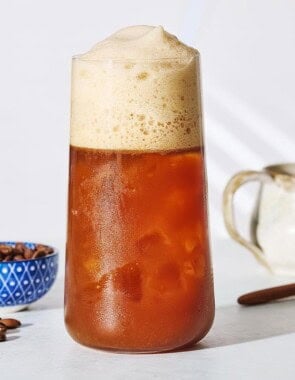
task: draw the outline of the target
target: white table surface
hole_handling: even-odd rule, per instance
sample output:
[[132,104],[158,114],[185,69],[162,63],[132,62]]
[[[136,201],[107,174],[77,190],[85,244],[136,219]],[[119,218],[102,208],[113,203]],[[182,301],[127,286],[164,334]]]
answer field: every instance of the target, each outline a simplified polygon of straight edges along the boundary
[[74,342],[66,333],[63,322],[63,268],[60,268],[60,276],[48,295],[25,311],[10,315],[21,320],[23,324],[22,328],[9,333],[8,341],[0,344],[0,380],[69,379],[126,379],[130,380],[153,379],[178,380],[193,379],[258,380],[283,379],[290,380],[295,378],[295,301],[291,300],[253,307],[242,307],[236,304],[236,298],[242,293],[273,285],[291,282],[295,278],[275,277],[265,272],[245,250],[232,241],[219,239],[212,243],[212,248],[215,278],[216,304],[216,318],[212,329],[202,342],[192,349],[181,352],[158,354],[117,354],[86,348]]

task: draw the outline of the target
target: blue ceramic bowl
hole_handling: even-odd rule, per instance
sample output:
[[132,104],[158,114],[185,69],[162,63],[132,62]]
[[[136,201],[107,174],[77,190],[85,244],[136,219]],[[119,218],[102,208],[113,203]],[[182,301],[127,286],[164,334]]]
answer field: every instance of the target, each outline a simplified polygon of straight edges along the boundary
[[[58,251],[52,247],[54,251],[53,253],[47,256],[39,258],[20,261],[0,262],[0,313],[15,312],[24,309],[30,304],[36,301],[45,295],[54,283],[57,274],[58,264]],[[29,248],[34,249],[36,244],[34,243],[25,242],[24,244]],[[0,243],[14,247],[15,242],[0,242]]]

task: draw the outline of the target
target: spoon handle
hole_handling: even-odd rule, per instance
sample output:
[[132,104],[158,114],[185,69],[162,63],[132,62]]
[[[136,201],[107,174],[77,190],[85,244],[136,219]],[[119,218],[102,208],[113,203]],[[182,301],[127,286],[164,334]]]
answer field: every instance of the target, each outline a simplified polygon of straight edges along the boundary
[[293,296],[295,296],[295,283],[289,283],[291,284],[264,289],[248,293],[241,296],[237,299],[237,302],[242,305],[255,305],[265,303],[283,298]]

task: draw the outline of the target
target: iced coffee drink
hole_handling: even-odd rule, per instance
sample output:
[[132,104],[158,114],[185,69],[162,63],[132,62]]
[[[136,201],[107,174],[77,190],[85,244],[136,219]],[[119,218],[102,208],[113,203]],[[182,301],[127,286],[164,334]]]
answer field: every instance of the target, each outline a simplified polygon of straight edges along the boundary
[[88,52],[73,59],[69,197],[65,300],[65,318],[68,331],[75,340],[87,346],[131,352],[158,352],[183,347],[199,341],[208,331],[212,323],[214,312],[213,286],[208,241],[205,168],[204,164],[199,74],[199,53],[159,27],[138,26],[123,29],[96,45]]

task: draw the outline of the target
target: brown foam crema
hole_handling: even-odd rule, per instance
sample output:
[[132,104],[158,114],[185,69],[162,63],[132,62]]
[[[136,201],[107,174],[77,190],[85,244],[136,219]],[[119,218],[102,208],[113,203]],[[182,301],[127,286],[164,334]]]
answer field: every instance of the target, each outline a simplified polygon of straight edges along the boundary
[[110,150],[136,150],[153,151],[185,149],[202,146],[201,127],[201,114],[199,72],[199,56],[197,51],[183,44],[160,27],[137,26],[123,29],[97,45],[87,53],[74,58],[72,72],[72,94],[71,145],[79,147]]

